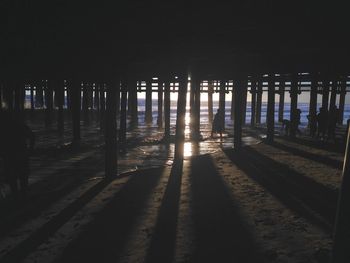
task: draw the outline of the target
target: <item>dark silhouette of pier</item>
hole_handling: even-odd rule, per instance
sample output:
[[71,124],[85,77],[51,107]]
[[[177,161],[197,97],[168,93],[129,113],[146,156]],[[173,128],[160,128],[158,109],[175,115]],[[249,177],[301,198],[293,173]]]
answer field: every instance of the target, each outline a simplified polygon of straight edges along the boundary
[[[304,262],[350,262],[350,210],[348,102],[350,83],[350,61],[347,7],[342,4],[313,2],[239,1],[207,3],[195,1],[172,2],[144,1],[106,1],[91,3],[84,1],[5,1],[0,3],[0,136],[0,262],[7,262],[245,262],[283,262],[288,255]],[[316,245],[308,240],[307,231],[318,240]],[[309,108],[301,110],[300,103],[306,100]],[[302,114],[307,115],[307,123],[302,123]],[[297,239],[294,243],[286,238],[291,235]],[[273,224],[279,228],[278,233],[272,231]],[[309,176],[309,168],[318,171]],[[298,225],[293,235],[291,226]]]

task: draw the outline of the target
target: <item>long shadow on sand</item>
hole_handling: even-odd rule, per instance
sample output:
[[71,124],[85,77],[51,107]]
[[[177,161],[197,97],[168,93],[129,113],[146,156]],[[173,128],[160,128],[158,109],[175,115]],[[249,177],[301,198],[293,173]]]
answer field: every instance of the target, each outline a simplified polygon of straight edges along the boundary
[[286,145],[275,141],[275,142],[269,144],[274,147],[284,151],[289,152],[295,155],[317,162],[324,164],[337,169],[341,169],[343,164],[341,161],[329,158],[325,156],[322,156],[298,149],[299,148],[291,147]]
[[204,155],[192,158],[190,178],[192,192],[193,202],[194,236],[195,235],[194,251],[190,262],[264,262],[261,256],[258,255],[258,251],[251,233],[248,230],[243,218],[230,194],[228,189],[220,176],[210,155]]
[[181,191],[182,170],[183,164],[182,160],[178,162],[174,162],[167,185],[159,212],[158,214],[157,221],[149,249],[148,249],[145,262],[153,263],[158,262],[172,262],[174,258],[174,252],[176,241],[176,235],[177,223],[179,208],[179,203]]
[[284,140],[291,141],[292,141],[299,144],[304,145],[330,152],[334,152],[344,154],[345,148],[345,143],[341,144],[343,143],[338,142],[337,144],[329,142],[315,141],[303,138],[298,137],[291,139],[290,137],[284,136],[282,136],[278,137]]
[[335,216],[337,196],[337,193],[328,188],[301,174],[292,169],[288,166],[275,161],[268,157],[261,154],[250,147],[244,147],[241,151],[225,150],[225,154],[241,169],[250,177],[268,190],[272,194],[288,207],[309,220],[318,225],[327,231],[332,231]]
[[[289,142],[291,141],[298,144],[304,145],[315,148],[330,152],[334,152],[343,154],[345,150],[345,143],[344,143],[339,139],[336,144],[333,142],[326,142],[318,140],[316,141],[311,139],[300,137],[292,138],[288,136],[283,136],[279,135],[278,138]],[[266,129],[264,128],[259,127],[259,128],[255,127],[257,128],[245,128],[244,130],[244,134],[258,138],[262,138],[261,137],[262,134],[266,134]]]
[[163,168],[152,169],[136,172],[103,210],[81,235],[66,248],[62,256],[58,262],[115,262],[117,261],[135,222],[138,216],[140,215],[148,197],[149,197],[160,178]]

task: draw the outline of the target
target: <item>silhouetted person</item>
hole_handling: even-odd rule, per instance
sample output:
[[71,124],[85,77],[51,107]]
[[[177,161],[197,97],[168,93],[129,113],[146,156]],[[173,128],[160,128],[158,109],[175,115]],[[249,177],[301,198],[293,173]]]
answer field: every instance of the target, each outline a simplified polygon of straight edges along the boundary
[[222,111],[219,109],[218,108],[216,115],[215,113],[214,119],[212,125],[211,137],[213,137],[214,132],[215,133],[219,133],[220,135],[220,139],[222,139],[222,133],[224,130],[223,123],[223,119],[224,117]]
[[28,126],[22,122],[18,121],[7,113],[2,113],[0,119],[1,126],[0,137],[0,145],[1,151],[0,153],[3,160],[5,180],[8,183],[15,198],[18,198],[18,181],[20,185],[20,190],[22,197],[25,197],[27,190],[28,182],[28,178],[30,170],[29,163],[29,152],[33,149],[35,140],[34,134]]
[[281,129],[282,131],[284,130],[285,135],[288,136],[289,136],[290,128],[290,120],[286,119],[283,119],[282,121],[282,125]]
[[316,136],[317,126],[317,115],[313,114],[314,115],[307,115],[308,120],[309,122],[310,136],[314,138]]
[[336,140],[335,135],[336,125],[338,121],[339,117],[339,111],[337,107],[335,106],[331,108],[329,112],[328,125],[328,129],[327,140],[333,139],[335,143]]
[[318,125],[317,133],[317,137],[322,137],[320,138],[324,140],[325,138],[327,128],[328,118],[328,112],[325,108],[321,107],[319,110],[319,112],[317,115],[317,127]]
[[300,119],[301,121],[301,111],[300,109],[296,109],[295,114],[295,118],[291,120],[290,127],[290,129],[293,129],[295,135],[297,132],[300,136],[301,135],[301,131],[299,130],[299,126],[301,122]]

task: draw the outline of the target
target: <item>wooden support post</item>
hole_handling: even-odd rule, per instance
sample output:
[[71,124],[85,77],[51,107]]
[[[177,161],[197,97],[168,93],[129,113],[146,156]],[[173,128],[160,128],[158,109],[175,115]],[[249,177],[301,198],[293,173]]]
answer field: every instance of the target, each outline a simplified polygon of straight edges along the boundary
[[194,98],[192,112],[191,120],[192,126],[192,139],[197,140],[199,140],[200,136],[200,81],[197,76],[193,75],[192,78],[191,90],[193,90],[193,96]]
[[213,90],[213,83],[212,81],[208,81],[208,120],[210,124],[213,122],[213,96],[212,98]]
[[292,77],[291,83],[290,98],[291,96],[290,111],[290,137],[292,137],[292,138],[296,136],[297,126],[297,113],[298,87],[298,83],[296,77],[298,76],[294,75]]
[[234,120],[235,112],[235,103],[234,105],[235,97],[235,82],[233,82],[232,92],[231,103],[231,120],[235,121]]
[[234,147],[236,150],[240,150],[242,146],[242,121],[243,113],[242,115],[243,107],[244,102],[243,104],[244,95],[242,95],[246,92],[247,88],[246,82],[241,80],[237,80],[239,81],[234,82],[234,90],[233,88],[234,96],[234,108],[235,106],[234,115]]
[[99,99],[99,95],[100,95],[98,90],[98,86],[95,82],[93,85],[93,95],[94,93],[93,100],[94,100],[93,103],[93,107],[98,113],[99,111],[99,106],[100,108]]
[[[107,86],[106,107],[106,113],[105,118],[106,116],[105,139],[105,173],[106,177],[110,177],[117,174],[117,156],[118,151],[117,138],[117,93],[120,92],[116,89],[119,87],[120,83],[119,81],[114,82],[116,83],[109,82]],[[103,89],[104,91],[104,87],[102,85]]]
[[152,81],[150,80],[146,82],[146,90],[145,115],[145,121],[147,125],[152,124],[153,117],[152,114]]
[[194,131],[195,113],[195,84],[193,80],[193,75],[192,78],[190,88],[190,96],[189,100],[190,110],[190,126],[191,136],[193,135]]
[[184,152],[185,129],[185,124],[186,104],[187,86],[188,82],[187,73],[186,75],[183,71],[179,77],[179,89],[178,93],[177,110],[176,128],[175,141],[175,150],[174,161],[176,162],[180,162],[183,160]]
[[64,80],[64,86],[66,93],[66,102],[67,110],[70,111],[72,110],[71,103],[71,89],[69,89],[67,83],[69,82],[66,80]]
[[242,110],[242,125],[245,125],[246,124],[246,120],[247,104],[247,89],[245,89],[243,93]]
[[116,113],[118,117],[120,115],[121,101],[121,94],[120,85],[119,87],[118,85],[119,89],[117,89],[116,100],[117,98],[116,105]]
[[284,116],[284,106],[285,88],[285,81],[283,80],[281,80],[279,84],[279,105],[278,120],[281,124],[283,122]]
[[83,92],[82,105],[83,115],[84,125],[88,126],[89,124],[90,126],[90,117],[89,100],[89,84],[85,82],[83,84]]
[[4,100],[5,100],[8,112],[13,112],[14,108],[14,85],[9,81],[7,81],[6,84],[7,84],[4,88]]
[[131,83],[129,83],[129,94],[130,96],[128,100],[130,102],[129,104],[131,108],[130,109],[131,121],[130,126],[131,124],[131,128],[133,128],[137,127],[138,123],[138,107],[137,88],[137,82],[135,79],[131,79]]
[[105,95],[105,85],[106,84],[102,83],[99,85],[100,101],[100,129],[102,132],[105,128],[105,114],[106,110]]
[[34,99],[34,85],[32,84],[30,84],[30,102],[31,110],[32,114],[35,108]]
[[275,112],[274,106],[275,108],[275,85],[274,76],[273,74],[269,74],[268,85],[268,95],[267,114],[267,140],[270,144],[271,143],[274,141],[274,126],[275,122],[274,118]]
[[255,127],[256,108],[256,79],[253,77],[252,76],[251,83],[251,115],[251,119],[250,124],[251,122],[251,127]]
[[157,124],[159,129],[161,129],[163,126],[163,83],[162,79],[159,79],[158,82],[158,102],[157,106],[158,106]]
[[262,99],[263,90],[262,87],[262,80],[259,80],[257,83],[257,93],[256,110],[256,124],[261,124],[261,117]]
[[94,97],[93,95],[94,102],[93,109],[94,107],[95,121],[98,122],[99,122],[100,112],[100,96],[97,83],[94,83]]
[[51,127],[52,123],[53,102],[53,90],[52,83],[45,81],[45,107],[46,105],[45,114],[45,127],[47,128]]
[[167,79],[165,83],[164,92],[164,120],[165,124],[164,137],[165,141],[169,141],[170,137],[170,81]]
[[322,87],[322,107],[326,110],[328,110],[329,92],[329,82],[328,80],[324,80],[322,84],[323,84]]
[[310,136],[313,137],[316,135],[317,125],[317,93],[318,85],[317,81],[314,76],[312,76],[311,83],[310,97],[309,110],[309,122]]
[[55,93],[56,101],[58,109],[57,122],[57,126],[58,132],[61,136],[63,134],[64,130],[64,116],[63,112],[64,98],[64,89],[63,82],[59,81],[56,83],[56,88]]
[[73,134],[73,144],[75,145],[79,145],[80,143],[81,138],[80,131],[80,122],[81,102],[81,82],[76,80],[72,80],[70,83],[69,87],[71,95],[72,118]]
[[36,82],[36,87],[35,91],[36,89],[35,100],[35,106],[38,108],[42,108],[44,104],[44,102],[43,97],[44,99],[43,92],[43,82],[44,81],[40,80]]
[[338,82],[335,80],[333,80],[332,83],[331,93],[329,109],[331,110],[329,111],[332,111],[336,105],[336,99],[338,86]]
[[333,248],[331,260],[332,263],[344,263],[349,261],[350,255],[350,211],[349,207],[350,203],[350,128],[347,137],[347,143],[344,160],[342,175],[342,180],[339,193],[337,209],[335,224]]
[[120,119],[119,138],[119,143],[121,152],[126,152],[126,131],[127,111],[127,102],[128,98],[127,97],[128,83],[126,79],[122,79],[121,86],[119,82],[116,88],[117,90],[117,94],[119,93],[120,95],[120,86],[121,88],[121,100]]
[[25,92],[25,87],[23,82],[21,81],[16,81],[14,84],[15,93],[14,100],[14,109],[16,117],[23,121],[24,121],[24,110]]
[[339,119],[338,124],[342,125],[344,120],[344,110],[345,106],[346,88],[346,80],[342,80],[340,86],[341,84],[340,91],[339,108]]
[[[93,96],[93,83],[89,82],[91,83],[88,83],[88,89],[87,87],[88,93],[88,104],[89,116],[90,120],[93,120],[94,119],[93,112],[94,114],[93,107],[94,103]],[[91,124],[91,121],[90,122]]]
[[226,84],[225,80],[221,80],[220,82],[219,99],[219,111],[220,109],[222,116],[223,114],[222,123],[221,125],[225,131],[225,100]]

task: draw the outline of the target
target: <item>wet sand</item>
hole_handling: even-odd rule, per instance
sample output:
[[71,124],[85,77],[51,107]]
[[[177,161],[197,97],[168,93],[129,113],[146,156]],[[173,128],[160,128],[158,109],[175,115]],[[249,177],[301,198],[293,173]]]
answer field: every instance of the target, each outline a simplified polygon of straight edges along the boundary
[[[81,152],[58,152],[46,166],[38,154],[31,184],[31,195],[27,203],[15,208],[11,206],[2,205],[0,249],[0,262],[208,262],[327,262],[331,248],[336,200],[340,181],[342,158],[342,148],[319,144],[305,136],[292,140],[278,134],[274,144],[266,144],[262,139],[262,129],[249,130],[245,127],[243,140],[245,145],[241,152],[236,152],[232,147],[232,138],[228,133],[223,140],[208,138],[208,129],[200,143],[185,142],[185,158],[183,164],[172,163],[173,146],[166,147],[158,139],[160,134],[155,128],[124,156],[120,157],[121,165],[125,159],[124,169],[128,172],[108,180],[103,179],[103,146],[87,147]],[[50,170],[52,175],[44,174]]]

